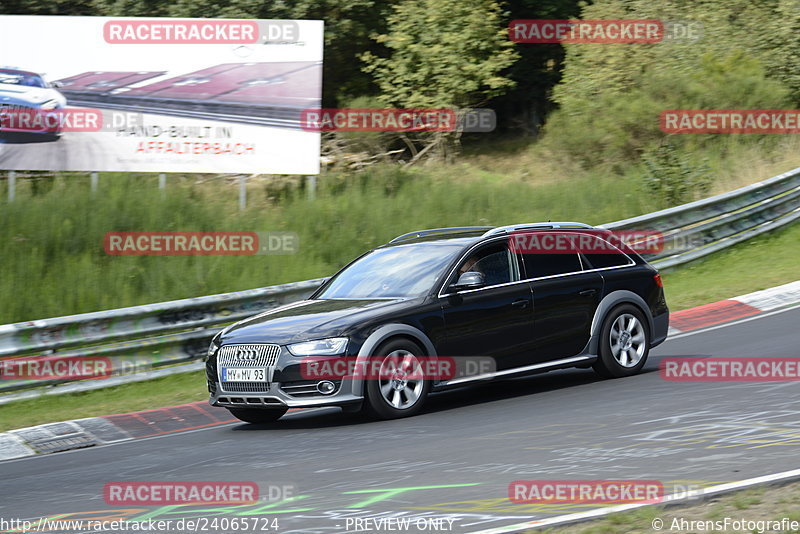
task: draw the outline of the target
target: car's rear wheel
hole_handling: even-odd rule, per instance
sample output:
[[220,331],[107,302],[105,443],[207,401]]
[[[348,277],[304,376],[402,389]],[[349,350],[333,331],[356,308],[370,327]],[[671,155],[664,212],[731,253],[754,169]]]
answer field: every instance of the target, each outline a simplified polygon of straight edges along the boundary
[[365,395],[363,409],[370,415],[384,419],[393,419],[414,415],[421,410],[431,387],[431,383],[424,374],[421,362],[423,351],[417,344],[405,339],[395,339],[381,345],[372,357],[373,364],[370,368],[372,372],[368,373],[364,389]]
[[251,409],[237,408],[228,408],[229,412],[235,417],[245,422],[256,424],[270,423],[276,421],[288,411],[288,408]]
[[614,308],[605,318],[600,334],[598,359],[594,366],[594,370],[600,375],[606,377],[621,377],[628,376],[638,373],[645,364],[649,353],[650,341],[650,334],[647,322],[642,312],[633,305],[626,304]]

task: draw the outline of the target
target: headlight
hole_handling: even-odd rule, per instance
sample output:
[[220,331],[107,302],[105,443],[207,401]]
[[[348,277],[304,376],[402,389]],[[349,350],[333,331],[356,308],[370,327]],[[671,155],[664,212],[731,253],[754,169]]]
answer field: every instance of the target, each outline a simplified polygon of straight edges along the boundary
[[296,356],[309,356],[336,355],[344,353],[348,340],[347,338],[329,338],[327,339],[304,342],[293,344],[288,346],[289,351]]
[[46,110],[50,110],[55,109],[59,107],[58,102],[55,100],[49,100],[51,101],[44,102],[40,107],[41,109]]

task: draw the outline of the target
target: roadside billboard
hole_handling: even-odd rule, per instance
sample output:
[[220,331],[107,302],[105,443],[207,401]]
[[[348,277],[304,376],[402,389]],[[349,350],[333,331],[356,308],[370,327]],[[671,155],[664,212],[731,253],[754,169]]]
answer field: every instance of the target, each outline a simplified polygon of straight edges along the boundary
[[22,16],[0,15],[0,170],[38,170],[311,174],[319,173],[320,133],[301,129],[301,111],[321,106],[323,42],[323,21]]

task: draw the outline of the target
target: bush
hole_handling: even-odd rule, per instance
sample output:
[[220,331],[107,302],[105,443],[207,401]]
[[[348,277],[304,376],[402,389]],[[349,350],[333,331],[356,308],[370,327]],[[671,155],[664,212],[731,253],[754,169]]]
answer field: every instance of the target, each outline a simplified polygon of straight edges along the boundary
[[666,134],[660,130],[660,115],[663,110],[676,109],[782,108],[790,104],[789,90],[779,81],[769,79],[758,60],[746,57],[740,52],[733,52],[723,57],[706,55],[698,59],[697,69],[683,70],[654,70],[641,76],[636,85],[627,89],[604,91],[591,98],[578,98],[565,87],[562,107],[554,113],[545,127],[544,143],[554,150],[564,151],[570,157],[574,157],[587,167],[599,165],[609,167],[616,171],[638,161],[644,152],[654,150],[668,139],[670,144],[686,151],[718,146],[732,138],[742,142],[775,142],[775,137],[770,134],[704,134],[696,133]]
[[643,182],[645,189],[660,209],[689,202],[696,199],[708,191],[712,183],[712,176],[708,164],[704,161],[699,164],[692,163],[688,157],[682,154],[672,145],[667,142],[655,148],[648,150],[642,156],[645,169],[643,176]]

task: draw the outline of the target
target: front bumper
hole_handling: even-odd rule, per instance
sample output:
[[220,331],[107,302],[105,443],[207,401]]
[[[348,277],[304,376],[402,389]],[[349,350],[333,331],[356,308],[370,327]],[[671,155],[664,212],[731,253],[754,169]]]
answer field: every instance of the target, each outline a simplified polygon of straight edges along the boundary
[[224,393],[212,394],[209,403],[214,406],[226,407],[271,408],[303,408],[310,407],[343,406],[361,403],[363,399],[359,396],[344,394],[329,395],[323,398],[301,399],[294,399],[278,394],[250,393],[238,393],[232,394]]
[[315,386],[318,381],[312,380],[304,380],[300,371],[302,359],[291,355],[283,345],[272,370],[272,381],[259,383],[241,382],[221,382],[217,366],[217,357],[219,350],[205,362],[208,387],[210,394],[209,403],[214,406],[243,408],[293,408],[354,405],[362,403],[361,383],[351,377],[346,377],[333,381],[336,385],[334,392],[328,395],[317,392]]

